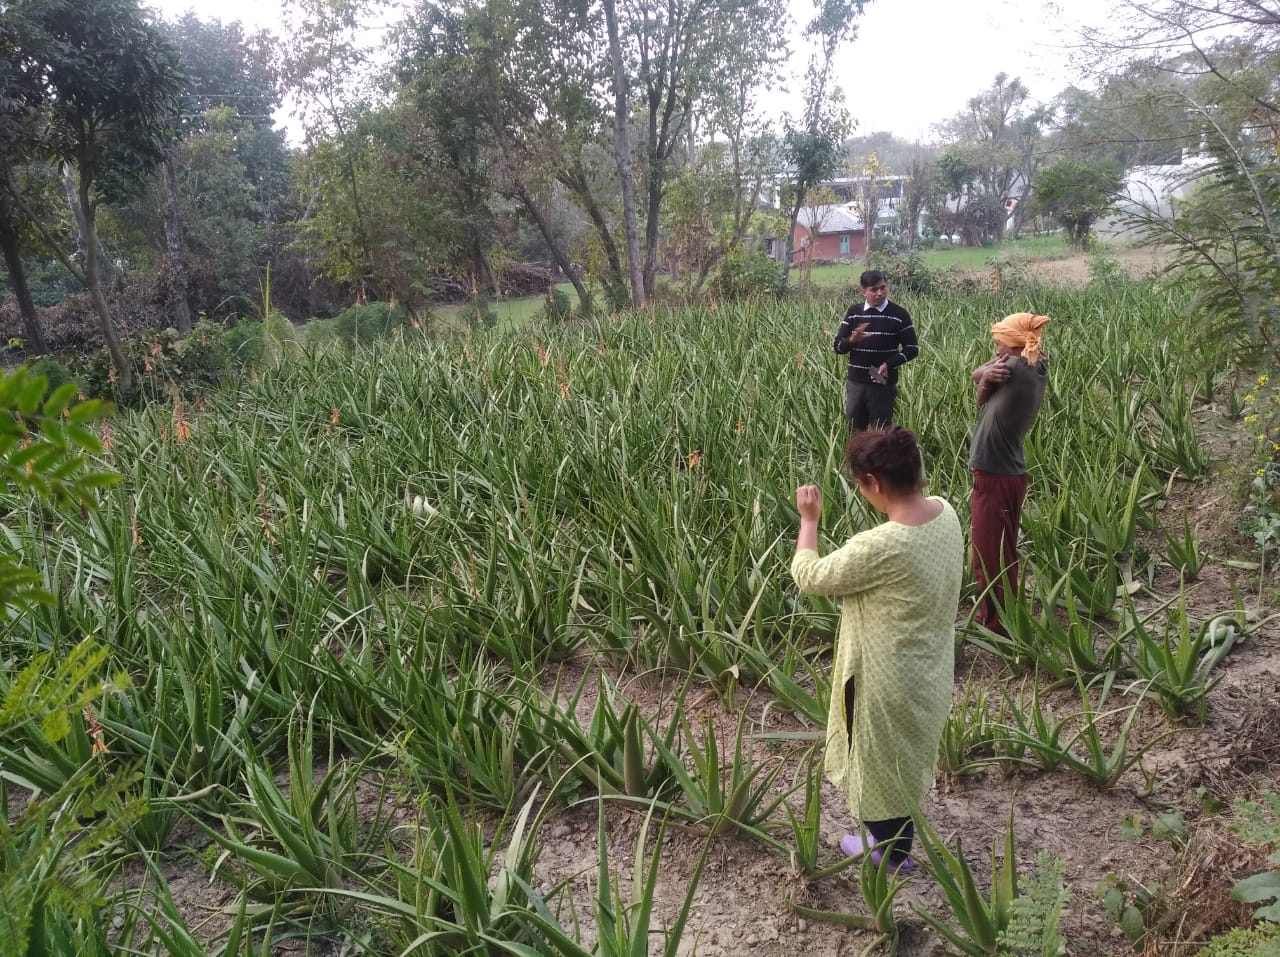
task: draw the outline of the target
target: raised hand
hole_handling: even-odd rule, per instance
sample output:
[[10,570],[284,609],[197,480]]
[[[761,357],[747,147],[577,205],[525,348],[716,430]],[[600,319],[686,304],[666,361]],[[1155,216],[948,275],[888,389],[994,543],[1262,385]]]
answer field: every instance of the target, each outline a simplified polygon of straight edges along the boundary
[[819,487],[815,485],[804,485],[797,488],[796,493],[797,507],[802,520],[815,522],[820,519],[822,504],[822,496]]

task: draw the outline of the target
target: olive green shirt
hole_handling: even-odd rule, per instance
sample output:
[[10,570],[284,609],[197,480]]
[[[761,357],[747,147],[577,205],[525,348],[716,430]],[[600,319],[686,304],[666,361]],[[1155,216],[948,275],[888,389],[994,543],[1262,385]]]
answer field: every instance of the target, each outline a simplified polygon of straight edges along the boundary
[[[844,599],[834,661],[826,737],[825,776],[844,792],[851,812],[857,819],[875,821],[908,816],[916,810],[933,783],[940,740],[950,710],[954,677],[954,624],[958,607],[964,561],[963,535],[957,515],[945,500],[941,514],[921,527],[887,522],[854,536],[844,546],[823,558],[814,550],[798,551],[790,570],[802,592]],[[851,736],[847,730],[844,687],[851,676],[855,682]]]

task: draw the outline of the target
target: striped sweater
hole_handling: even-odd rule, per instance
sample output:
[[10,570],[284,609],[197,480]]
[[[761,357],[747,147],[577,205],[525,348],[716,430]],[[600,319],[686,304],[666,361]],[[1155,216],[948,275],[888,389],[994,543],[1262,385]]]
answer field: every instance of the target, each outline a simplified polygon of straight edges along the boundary
[[[908,310],[889,300],[882,311],[867,307],[865,302],[850,307],[837,330],[833,343],[835,352],[849,355],[847,381],[863,383],[872,381],[869,374],[883,363],[889,368],[888,385],[896,384],[898,367],[918,356],[919,346]],[[848,341],[851,334],[863,322],[868,324],[862,339],[854,345]]]

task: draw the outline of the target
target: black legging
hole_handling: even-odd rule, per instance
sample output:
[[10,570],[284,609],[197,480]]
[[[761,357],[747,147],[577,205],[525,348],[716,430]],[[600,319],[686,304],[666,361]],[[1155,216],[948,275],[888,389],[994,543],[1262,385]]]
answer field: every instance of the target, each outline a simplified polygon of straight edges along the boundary
[[[901,817],[881,820],[862,822],[878,847],[888,853],[891,861],[896,863],[907,859],[912,846],[914,835],[914,824],[910,817]],[[853,710],[854,702],[854,680],[851,676],[845,683],[844,696],[847,736],[852,743]]]

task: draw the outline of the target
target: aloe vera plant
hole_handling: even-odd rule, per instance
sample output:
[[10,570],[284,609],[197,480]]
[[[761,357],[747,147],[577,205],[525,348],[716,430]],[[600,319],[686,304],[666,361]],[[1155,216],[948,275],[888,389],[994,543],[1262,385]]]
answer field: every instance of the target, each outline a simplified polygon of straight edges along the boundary
[[[798,596],[788,580],[796,476],[810,476],[846,496],[829,525],[835,545],[871,520],[839,473],[843,423],[823,399],[839,387],[813,355],[828,305],[790,300],[770,307],[724,304],[530,331],[537,344],[509,330],[477,330],[466,337],[391,341],[353,350],[301,342],[278,327],[270,358],[246,380],[178,413],[156,403],[101,423],[68,415],[65,452],[120,480],[82,489],[97,509],[54,511],[30,489],[18,438],[2,450],[17,482],[0,489],[0,541],[48,596],[7,619],[0,640],[0,697],[32,692],[16,679],[30,661],[69,658],[84,634],[99,636],[102,674],[132,677],[93,700],[107,757],[95,753],[90,718],[68,706],[64,734],[47,741],[30,727],[0,736],[0,774],[55,795],[94,761],[140,776],[148,807],[112,832],[150,862],[172,860],[174,823],[187,813],[223,839],[205,863],[244,886],[242,935],[210,945],[260,951],[275,940],[333,929],[338,912],[350,917],[350,947],[366,947],[369,924],[392,927],[400,947],[570,954],[586,950],[531,879],[538,832],[531,810],[510,865],[479,820],[503,819],[502,848],[535,791],[556,805],[592,800],[655,811],[648,835],[716,831],[795,855],[796,869],[818,878],[819,775],[760,754],[742,723],[729,746],[684,713],[684,692],[710,689],[735,712],[787,713],[809,739],[826,719],[838,606]],[[1036,309],[1074,319],[1055,328],[1054,385],[1027,448],[1034,468],[1022,543],[1035,581],[1003,610],[1011,639],[970,631],[969,640],[1063,688],[1083,683],[1098,701],[1054,715],[1044,693],[997,703],[985,729],[955,724],[949,745],[955,767],[981,760],[1068,768],[1110,784],[1142,753],[1131,711],[1119,742],[1096,730],[1109,690],[1135,677],[1167,706],[1195,715],[1221,661],[1216,635],[1114,625],[1119,585],[1142,579],[1138,531],[1157,523],[1169,480],[1204,468],[1184,399],[1204,378],[1200,341],[1169,317],[1180,307],[1174,291],[1122,297],[1102,311],[1086,292],[1044,290]],[[1008,300],[987,294],[923,301],[935,365],[929,388],[903,391],[900,417],[920,432],[933,491],[951,497],[964,521],[971,370],[992,317]],[[355,769],[422,812],[411,832],[353,820]],[[132,946],[185,948],[181,918],[156,884],[156,905],[137,903]],[[592,907],[641,905],[652,867],[625,901],[610,863]],[[634,909],[615,939],[633,950],[655,929],[654,901]],[[658,680],[679,689],[656,717],[621,682]],[[510,878],[502,906],[477,890],[501,862]],[[726,350],[725,323],[754,331]],[[303,748],[298,713],[319,730]]]
[[994,845],[991,851],[990,896],[983,896],[958,839],[953,852],[925,820],[917,821],[917,836],[924,851],[927,870],[939,885],[955,920],[954,924],[916,906],[916,911],[956,949],[969,957],[995,957],[1000,951],[1000,936],[1010,924],[1019,890],[1013,823],[1014,812],[1011,806],[1004,834],[1002,857],[998,862]]
[[1099,728],[1098,719],[1109,712],[1100,713],[1098,709],[1105,706],[1105,693],[1096,709],[1092,703],[1086,685],[1078,681],[1077,685],[1081,702],[1081,709],[1077,716],[1078,729],[1054,756],[1064,766],[1076,772],[1100,789],[1112,788],[1127,770],[1135,766],[1146,753],[1177,732],[1176,728],[1160,733],[1132,750],[1129,745],[1132,728],[1146,693],[1145,686],[1134,705],[1116,710],[1126,714],[1113,744],[1108,747]]
[[1188,619],[1185,604],[1185,592],[1179,592],[1177,609],[1170,613],[1162,635],[1147,627],[1156,612],[1141,616],[1131,604],[1127,608],[1128,623],[1121,635],[1121,645],[1134,672],[1158,697],[1166,712],[1175,719],[1190,715],[1203,723],[1206,696],[1214,682],[1210,678],[1211,672],[1233,648],[1243,633],[1233,614],[1219,614],[1194,627]]
[[[894,905],[897,894],[910,879],[910,874],[895,866],[888,853],[875,860],[871,854],[862,854],[857,861],[859,877],[858,887],[867,911],[866,915],[813,908],[791,901],[790,906],[795,913],[806,918],[834,923],[855,929],[871,931],[875,936],[862,952],[865,956],[883,946],[890,955],[896,952],[899,928],[894,911]],[[869,840],[864,830],[863,836],[864,844]]]
[[966,685],[961,699],[953,707],[945,725],[939,747],[939,768],[946,773],[957,776],[977,773],[992,756],[995,736],[989,712],[987,691],[976,691],[971,680]]

